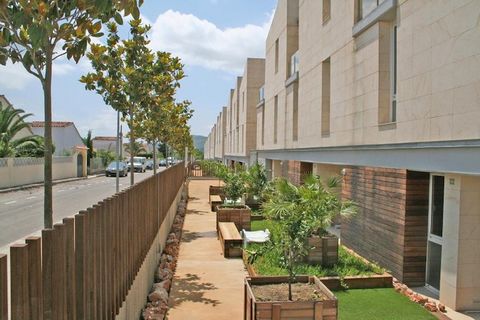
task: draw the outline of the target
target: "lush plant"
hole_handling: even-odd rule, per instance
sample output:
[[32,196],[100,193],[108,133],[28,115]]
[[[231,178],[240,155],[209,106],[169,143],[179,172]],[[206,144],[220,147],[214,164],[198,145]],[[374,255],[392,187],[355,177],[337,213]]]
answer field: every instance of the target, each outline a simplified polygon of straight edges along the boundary
[[265,190],[268,184],[268,180],[266,172],[265,167],[258,163],[248,168],[246,172],[245,177],[246,191],[247,195],[255,200],[261,201]]
[[243,172],[236,172],[229,169],[226,173],[222,172],[223,180],[225,184],[224,191],[226,199],[232,201],[234,205],[238,200],[242,198],[246,191],[245,184],[245,180]]
[[[288,275],[288,264],[285,258],[281,247],[276,244],[280,241],[281,233],[279,222],[270,220],[265,220],[261,221],[252,221],[252,231],[269,229],[271,236],[271,241],[265,244],[249,244],[247,250],[247,254],[249,261],[254,267],[257,273],[261,275],[271,276],[278,275]],[[339,246],[339,259],[337,264],[330,266],[314,265],[301,261],[294,266],[294,274],[313,275],[320,277],[333,276],[338,276],[341,278],[349,276],[383,274],[386,270],[374,264],[367,262],[351,253],[342,246]]]
[[[32,139],[36,140],[36,142],[31,144],[26,144],[18,148],[18,149],[15,156],[18,157],[30,157],[41,158],[45,156],[46,149],[45,146],[45,141],[43,137],[41,136],[32,136]],[[52,153],[54,153],[56,148],[54,144],[52,144]]]
[[126,145],[125,151],[134,156],[138,156],[141,154],[146,154],[147,152],[143,144],[138,141],[134,141],[132,145],[132,143]]
[[109,165],[109,163],[110,163],[115,160],[116,156],[114,152],[109,150],[98,150],[96,153],[96,157],[102,159],[102,163],[105,167]]
[[89,130],[86,137],[83,137],[82,140],[85,145],[87,148],[87,167],[90,167],[90,159],[94,157],[95,156],[93,148],[92,132],[93,131]]
[[21,138],[16,137],[22,130],[28,128],[28,123],[24,120],[33,114],[28,113],[24,113],[24,111],[20,109],[16,109],[8,107],[2,107],[0,103],[0,158],[13,157],[17,156],[27,151],[31,151],[40,147],[42,141],[41,137],[35,135],[31,135]]
[[267,218],[278,222],[279,228],[279,235],[275,244],[282,252],[285,265],[289,275],[289,299],[292,300],[291,291],[291,284],[294,280],[296,273],[296,265],[307,255],[310,248],[308,247],[307,240],[313,233],[321,234],[326,233],[326,228],[331,225],[333,218],[338,215],[349,216],[355,212],[355,208],[351,202],[343,202],[331,189],[338,185],[338,179],[329,179],[328,186],[324,186],[319,177],[311,175],[305,177],[304,184],[300,186],[295,186],[287,180],[282,178],[275,181],[275,190],[270,197],[262,206],[262,211]]

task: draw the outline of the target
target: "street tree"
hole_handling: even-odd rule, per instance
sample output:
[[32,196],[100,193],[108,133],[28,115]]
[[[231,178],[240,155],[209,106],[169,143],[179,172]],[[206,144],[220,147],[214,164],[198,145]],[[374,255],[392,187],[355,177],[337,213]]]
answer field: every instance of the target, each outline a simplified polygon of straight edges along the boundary
[[[141,137],[140,132],[143,118],[141,110],[144,109],[145,104],[149,102],[148,98],[150,93],[149,80],[151,61],[155,58],[148,47],[149,41],[146,36],[151,27],[142,25],[140,18],[130,21],[130,39],[120,40],[117,25],[113,22],[108,24],[109,33],[106,45],[100,44],[93,44],[87,56],[91,62],[94,71],[82,76],[80,81],[85,84],[86,89],[94,91],[101,96],[106,104],[122,114],[122,120],[126,122],[129,128],[130,149],[133,150],[136,138]],[[132,170],[130,184],[134,185],[134,174]],[[134,155],[130,154],[130,161],[132,164]]]
[[0,64],[5,65],[9,61],[22,64],[26,71],[40,81],[44,94],[45,138],[44,185],[44,228],[52,228],[53,220],[52,195],[52,132],[51,128],[52,114],[52,95],[53,61],[63,56],[78,62],[85,53],[93,37],[102,37],[102,24],[114,18],[118,23],[122,23],[122,14],[126,16],[131,15],[136,19],[140,16],[139,7],[144,0],[0,0]]

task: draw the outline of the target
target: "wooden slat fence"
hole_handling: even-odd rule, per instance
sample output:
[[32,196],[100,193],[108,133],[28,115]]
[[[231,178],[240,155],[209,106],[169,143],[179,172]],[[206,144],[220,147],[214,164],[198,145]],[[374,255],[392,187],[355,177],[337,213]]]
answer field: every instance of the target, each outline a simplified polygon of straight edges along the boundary
[[[10,249],[10,267],[7,275],[7,257],[0,254],[0,320],[8,320],[8,297],[10,297],[11,320],[40,319],[90,319],[94,320],[114,319],[127,295],[169,209],[173,203],[186,177],[185,165],[181,163],[104,200],[71,218],[66,218],[52,229],[42,230],[42,237],[28,237],[24,244],[13,245]],[[11,283],[9,291],[7,283],[9,275]]]
[[215,176],[214,172],[217,165],[210,162],[197,161],[195,162],[194,162],[189,165],[188,176],[193,178],[208,177],[214,178]]

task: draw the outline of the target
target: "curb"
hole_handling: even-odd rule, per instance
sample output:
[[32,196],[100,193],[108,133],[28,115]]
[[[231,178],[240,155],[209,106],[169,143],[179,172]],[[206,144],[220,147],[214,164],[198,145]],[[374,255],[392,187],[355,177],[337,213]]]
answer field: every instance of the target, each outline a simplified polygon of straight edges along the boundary
[[[18,191],[32,189],[32,188],[43,187],[43,182],[39,183],[37,183],[25,185],[14,187],[2,189],[0,189],[0,194]],[[94,175],[91,175],[86,177],[72,178],[57,180],[56,180],[52,182],[52,186],[64,183],[77,181],[90,179],[100,177],[105,175],[103,174],[98,174]]]

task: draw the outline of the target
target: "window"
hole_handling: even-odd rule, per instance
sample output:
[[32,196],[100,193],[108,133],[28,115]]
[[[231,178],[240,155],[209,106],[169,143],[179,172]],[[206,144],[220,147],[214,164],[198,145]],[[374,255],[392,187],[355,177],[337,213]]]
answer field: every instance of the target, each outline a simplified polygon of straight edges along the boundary
[[390,64],[391,88],[391,99],[390,120],[392,122],[396,122],[397,104],[397,26],[393,26],[392,31],[391,39]]
[[330,57],[322,62],[322,90],[321,113],[321,127],[322,135],[329,135],[330,131],[330,120],[331,88],[331,72]]
[[299,57],[299,51],[296,51],[291,57],[290,74],[290,76],[292,76],[297,72],[299,71],[299,62],[300,64]]
[[322,20],[323,24],[327,23],[330,19],[331,15],[331,0],[323,0],[323,9],[322,16],[323,14]]
[[243,126],[242,124],[240,133],[241,145],[241,150],[240,150],[243,154],[244,150],[244,124]]
[[246,111],[245,110],[245,92],[242,92],[242,112]]
[[278,73],[279,61],[279,39],[277,39],[275,43],[275,74]]
[[356,20],[357,22],[361,20],[374,10],[381,4],[385,1],[383,0],[357,0],[357,13]]
[[274,144],[278,143],[277,142],[278,124],[278,94],[274,99]]
[[265,135],[265,105],[263,105],[262,108],[262,120],[261,118],[262,134],[261,139],[262,145],[264,145]]
[[259,102],[260,102],[264,101],[265,97],[264,95],[265,91],[264,90],[264,86],[262,86],[259,90]]
[[444,204],[444,193],[445,177],[441,176],[434,175],[432,178],[431,212],[430,223],[430,233],[436,236],[441,237],[443,236],[443,226]]

